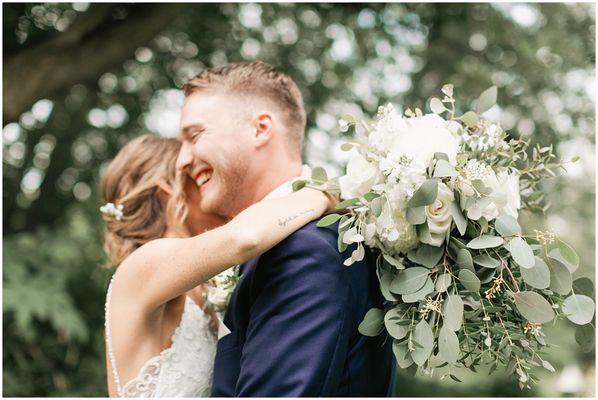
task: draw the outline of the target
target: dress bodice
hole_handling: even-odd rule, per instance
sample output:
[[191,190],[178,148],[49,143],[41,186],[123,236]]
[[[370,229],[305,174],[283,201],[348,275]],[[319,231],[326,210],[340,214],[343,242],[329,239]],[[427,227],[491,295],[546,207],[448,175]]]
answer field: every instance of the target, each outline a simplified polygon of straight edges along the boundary
[[106,344],[116,390],[121,397],[206,397],[210,395],[213,370],[213,366],[217,340],[210,329],[210,316],[190,298],[186,297],[181,320],[174,332],[172,338],[172,345],[147,361],[134,379],[121,385],[117,365],[117,361],[114,355],[110,330],[110,301],[112,284],[107,292],[105,321],[106,331]]

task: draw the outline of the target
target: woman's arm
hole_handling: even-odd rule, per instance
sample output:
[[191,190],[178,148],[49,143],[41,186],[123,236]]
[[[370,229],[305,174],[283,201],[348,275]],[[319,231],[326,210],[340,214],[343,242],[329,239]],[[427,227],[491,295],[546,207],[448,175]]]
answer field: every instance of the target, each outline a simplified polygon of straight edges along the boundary
[[130,255],[116,272],[115,287],[121,286],[119,292],[130,294],[128,301],[136,303],[147,312],[153,311],[170,300],[206,281],[224,270],[258,256],[271,248],[309,222],[321,216],[331,204],[329,198],[320,191],[306,188],[282,198],[261,201],[249,207],[223,226],[190,238],[167,238],[155,240],[146,244]]

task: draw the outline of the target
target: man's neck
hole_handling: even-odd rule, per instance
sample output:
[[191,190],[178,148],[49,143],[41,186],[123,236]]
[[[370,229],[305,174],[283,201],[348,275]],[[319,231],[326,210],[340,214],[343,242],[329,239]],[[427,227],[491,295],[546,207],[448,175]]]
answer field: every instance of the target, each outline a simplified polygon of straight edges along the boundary
[[288,165],[273,168],[269,168],[265,171],[263,173],[255,185],[255,189],[253,192],[252,204],[261,200],[273,191],[285,183],[301,175],[302,164],[298,162],[286,164]]

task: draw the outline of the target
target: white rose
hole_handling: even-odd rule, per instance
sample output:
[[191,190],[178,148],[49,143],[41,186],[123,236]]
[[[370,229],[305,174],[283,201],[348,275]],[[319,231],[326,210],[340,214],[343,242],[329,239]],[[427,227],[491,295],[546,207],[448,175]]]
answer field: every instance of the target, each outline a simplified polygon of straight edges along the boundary
[[518,174],[510,174],[505,171],[498,174],[497,178],[499,185],[502,203],[501,204],[502,206],[500,211],[501,215],[504,214],[510,215],[516,219],[518,218],[518,211],[521,207],[519,179],[520,178]]
[[446,153],[449,158],[450,163],[456,165],[456,158],[459,148],[459,139],[452,133],[448,122],[435,114],[427,114],[419,117],[403,119],[402,123],[397,125],[396,132],[390,152],[396,157],[403,155],[413,159],[413,162],[422,166],[427,167],[436,152]]
[[360,197],[367,193],[378,180],[379,172],[375,165],[369,162],[361,155],[357,155],[348,162],[346,175],[339,178],[339,183],[341,191],[341,196],[343,199],[347,199]]
[[448,186],[443,183],[438,184],[438,193],[437,198],[432,204],[425,207],[425,213],[427,218],[427,222],[431,237],[431,239],[428,244],[439,247],[444,241],[452,223],[452,215],[450,210],[450,206],[454,199],[453,191],[448,188]]

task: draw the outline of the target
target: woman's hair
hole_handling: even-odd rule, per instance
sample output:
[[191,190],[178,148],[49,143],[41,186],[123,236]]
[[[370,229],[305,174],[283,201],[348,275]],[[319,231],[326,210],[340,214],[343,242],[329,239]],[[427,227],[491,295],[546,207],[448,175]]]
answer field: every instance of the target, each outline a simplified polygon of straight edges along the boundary
[[[104,249],[107,254],[110,266],[117,266],[136,249],[149,241],[163,237],[168,227],[182,236],[187,234],[184,224],[187,213],[184,194],[184,175],[176,171],[176,160],[181,144],[175,139],[161,138],[151,134],[144,134],[128,142],[110,163],[101,180],[101,192],[103,200],[107,203],[113,203],[116,207],[123,205],[122,217],[118,218],[103,213],[106,226]],[[163,183],[170,185],[174,193],[166,199],[164,191],[157,185]]]

